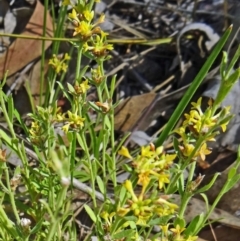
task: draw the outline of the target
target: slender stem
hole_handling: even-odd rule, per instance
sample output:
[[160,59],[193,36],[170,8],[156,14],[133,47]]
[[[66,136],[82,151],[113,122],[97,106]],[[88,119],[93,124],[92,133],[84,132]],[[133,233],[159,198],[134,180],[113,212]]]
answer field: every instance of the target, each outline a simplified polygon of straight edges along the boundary
[[[226,188],[228,185],[228,180],[224,185],[223,187],[214,201],[207,213],[204,218],[202,222],[202,224],[205,224],[209,218],[209,217],[214,210],[220,200],[225,193]],[[198,226],[200,227],[194,232],[196,233],[192,235],[194,235],[198,234],[202,228],[202,226]]]
[[[40,93],[39,104],[41,107],[43,94],[44,80],[44,73],[45,57],[45,40],[42,40],[42,49],[41,62],[40,85]],[[44,12],[43,29],[43,35],[45,38],[47,26],[47,21],[48,5],[49,4],[48,0],[44,0]]]
[[13,127],[13,123],[11,122],[9,117],[8,114],[5,103],[3,95],[4,95],[1,87],[0,90],[0,102],[3,114],[6,122],[9,128],[9,130],[11,134],[13,139],[16,139],[16,135],[14,130]]
[[[107,181],[106,176],[107,176],[106,172],[107,174],[106,165],[106,155],[107,143],[108,145],[106,138],[106,133],[107,135],[105,128],[106,116],[107,115],[103,114],[103,121],[102,123],[103,127],[101,131],[102,133],[102,141],[103,145],[102,154],[102,160],[103,172],[103,176],[104,184],[107,185]],[[106,191],[105,189],[104,195],[106,196]]]
[[[108,39],[108,43],[117,44],[133,44],[152,45],[159,45],[169,43],[171,43],[173,39],[174,38],[171,37],[167,38],[163,38],[150,40],[146,39]],[[60,37],[62,38],[56,37],[52,37],[34,36],[14,34],[0,33],[0,36],[7,37],[18,38],[34,40],[56,41],[61,42],[79,42],[79,39],[77,38],[66,38]]]
[[[181,205],[179,211],[179,216],[180,218],[184,218],[184,214],[187,207],[187,205],[192,196],[191,194],[186,191],[185,191],[182,198]],[[193,162],[192,164],[191,162],[190,169],[188,177],[188,180],[186,186],[190,185],[191,181],[192,182],[196,166],[196,162]]]
[[19,217],[16,205],[15,200],[14,194],[11,189],[10,180],[8,169],[8,168],[5,164],[4,170],[6,178],[6,183],[8,190],[9,198],[10,196],[10,201],[12,206],[13,212],[14,214],[18,224],[20,225],[20,217]]
[[116,167],[116,160],[115,143],[115,137],[114,120],[114,112],[113,109],[110,115],[111,131],[110,136],[111,134],[111,155],[112,153],[111,159],[112,163],[111,167],[112,165],[111,175],[113,183],[113,186],[116,187],[117,185],[116,170],[117,172]]
[[79,81],[80,74],[81,64],[82,54],[83,44],[81,41],[79,44],[78,51],[77,62],[76,66],[75,79],[77,81]]
[[169,185],[166,190],[166,193],[170,193],[168,192],[172,189],[171,188],[175,186],[179,178],[182,174],[182,173],[186,168],[189,164],[194,156],[201,146],[204,141],[205,138],[204,137],[200,137],[196,144],[194,149],[188,158],[184,162],[180,168],[179,172],[175,174]]
[[1,216],[0,220],[4,223],[7,228],[10,233],[11,231],[11,235],[14,237],[18,237],[18,235],[15,228],[14,229],[14,224],[9,218],[5,212],[3,208],[3,205],[0,205],[0,218]]
[[90,179],[92,190],[91,196],[93,200],[93,204],[94,208],[97,208],[96,196],[95,191],[95,179],[93,171],[92,166],[89,150],[88,146],[87,145],[84,133],[81,130],[80,135],[81,141],[83,144],[83,148],[87,157],[87,160],[89,164],[90,174]]

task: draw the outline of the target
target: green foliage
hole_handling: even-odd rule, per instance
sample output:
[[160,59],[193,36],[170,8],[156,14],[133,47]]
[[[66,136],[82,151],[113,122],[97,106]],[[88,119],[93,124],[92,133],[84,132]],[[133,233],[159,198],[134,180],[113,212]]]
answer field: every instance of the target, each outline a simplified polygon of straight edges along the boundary
[[[232,116],[228,106],[217,112],[221,103],[239,77],[240,71],[232,69],[240,54],[240,47],[228,65],[227,53],[224,53],[220,69],[222,80],[220,89],[215,102],[209,101],[209,106],[204,112],[201,108],[201,98],[195,103],[191,103],[192,107],[189,113],[184,114],[185,120],[178,129],[173,128],[224,45],[231,31],[231,27],[226,31],[188,90],[156,143],[142,148],[138,154],[131,153],[124,145],[127,135],[117,142],[114,133],[114,109],[116,104],[112,102],[115,86],[115,76],[109,82],[104,72],[103,64],[109,57],[108,53],[113,47],[107,40],[107,35],[98,25],[104,21],[104,14],[94,23],[93,1],[79,1],[77,5],[72,5],[73,11],[67,15],[67,6],[71,2],[65,0],[60,10],[59,22],[56,26],[56,37],[62,37],[64,22],[67,16],[74,26],[74,34],[80,41],[72,43],[78,54],[76,63],[75,82],[66,86],[62,82],[70,58],[70,54],[58,59],[59,42],[53,44],[53,57],[49,63],[52,68],[48,74],[49,84],[44,107],[37,107],[34,113],[28,114],[32,121],[31,127],[26,126],[14,107],[12,97],[4,94],[2,89],[7,77],[7,72],[0,88],[0,107],[9,131],[0,128],[0,153],[0,202],[0,240],[48,240],[63,240],[66,234],[69,240],[78,240],[73,211],[71,205],[75,188],[79,187],[89,195],[91,202],[82,206],[95,226],[84,239],[88,240],[94,235],[100,240],[164,240],[175,241],[180,240],[195,241],[199,232],[206,224],[209,216],[223,195],[233,187],[240,180],[240,176],[236,171],[240,163],[240,153],[235,165],[229,172],[227,181],[212,206],[209,207],[206,197],[203,193],[212,187],[218,175],[217,173],[207,185],[199,189],[203,176],[194,177],[196,163],[200,161],[204,162],[206,156],[211,152],[208,148],[208,142],[213,140],[220,130],[225,131]],[[187,225],[184,215],[188,203],[197,192],[204,196],[208,210],[206,214],[200,214]],[[71,109],[64,113],[55,103],[60,89],[71,104]],[[13,170],[8,162],[8,156],[4,145],[22,161],[22,165]],[[14,130],[13,122],[17,118],[27,137],[27,142],[19,139]],[[173,135],[174,154],[166,154],[162,144],[169,135]],[[90,86],[95,86],[99,101],[91,102],[86,100],[87,92]],[[96,61],[97,67],[92,69],[88,66],[81,68],[81,60],[83,55]],[[117,182],[118,172],[123,170],[129,173],[129,179],[122,184]],[[20,182],[24,189],[23,195],[29,199],[26,205],[17,191]],[[171,194],[178,192],[182,201],[179,207],[171,198]],[[190,171],[185,184],[183,172],[187,167]],[[30,154],[37,161],[36,165],[29,165]],[[109,195],[109,183],[113,184],[113,194]],[[153,235],[152,229],[158,227],[160,231]],[[90,111],[96,114],[94,121],[90,117]],[[89,69],[92,76],[85,76]],[[24,218],[20,217],[20,212],[24,214]],[[76,154],[79,149],[81,154]],[[58,86],[55,92],[56,82]]]

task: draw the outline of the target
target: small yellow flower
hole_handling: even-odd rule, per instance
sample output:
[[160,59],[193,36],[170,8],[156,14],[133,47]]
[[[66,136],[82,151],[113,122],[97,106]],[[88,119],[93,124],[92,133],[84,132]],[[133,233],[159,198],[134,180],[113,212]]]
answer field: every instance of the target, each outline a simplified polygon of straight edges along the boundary
[[179,235],[187,228],[181,228],[179,224],[177,224],[175,228],[171,228],[170,230],[177,235]]
[[160,197],[159,199],[158,197],[157,203],[162,204],[163,204],[167,205],[170,209],[175,210],[179,209],[178,208],[178,205],[175,204],[170,202],[165,199]]
[[145,146],[147,147],[142,146],[141,149],[141,156],[144,157],[150,157],[154,156],[155,152],[151,150],[150,146]]
[[71,126],[72,124],[74,128],[80,127],[80,128],[84,126],[84,124],[85,118],[83,118],[74,113],[73,113],[70,111],[66,112],[68,113],[68,119],[71,124]]
[[208,156],[211,152],[207,147],[206,141],[205,144],[204,142],[197,154],[199,154],[201,158],[202,161],[205,161],[206,157],[207,154]]
[[134,192],[132,185],[132,182],[130,180],[126,180],[123,185],[128,191],[131,195],[134,202],[138,201],[138,199]]
[[68,133],[70,125],[70,123],[65,124],[62,128],[62,129],[64,133]]
[[191,154],[195,148],[196,147],[192,144],[189,144],[187,143],[183,146],[179,146],[180,150],[181,150],[183,155],[187,157],[191,155]]
[[162,173],[158,175],[159,189],[162,189],[165,183],[170,183],[170,175],[165,173]]
[[120,150],[119,149],[118,154],[128,158],[131,159],[133,159],[129,152],[129,151],[126,147],[122,146]]
[[201,109],[201,107],[202,97],[201,97],[197,100],[196,104],[195,102],[191,102],[192,106],[193,106],[192,109],[194,108],[194,109],[198,110],[198,111],[200,114],[201,116],[203,113]]
[[162,225],[160,226],[165,236],[168,236],[168,229],[170,224],[169,223],[165,225]]
[[84,94],[86,93],[89,88],[90,90],[90,85],[88,85],[88,80],[83,81],[81,84],[76,84],[74,87],[75,91],[77,95]]
[[93,19],[94,15],[94,11],[91,11],[91,12],[88,10],[84,10],[83,13],[84,16],[87,21],[89,22]]
[[[105,57],[108,53],[108,51],[113,49],[113,45],[112,44],[108,44],[106,40],[106,36],[107,34],[103,31],[101,31],[100,27],[95,27],[92,31],[93,34],[95,34],[94,37],[91,42],[88,43],[84,45],[84,51],[90,51],[96,58]],[[100,33],[100,37],[99,35]]]
[[150,175],[150,171],[145,171],[147,172],[141,172],[138,176],[138,184],[143,186],[147,186],[149,184],[150,180],[149,175]]
[[51,65],[55,70],[57,74],[61,72],[61,71],[66,72],[67,70],[68,65],[64,62],[67,61],[71,58],[70,57],[67,53],[63,56],[65,57],[61,60],[54,54],[52,58],[49,61],[49,65]]
[[127,213],[131,211],[132,210],[128,207],[122,207],[118,209],[117,213],[120,217],[124,217]]
[[79,23],[80,22],[78,16],[78,15],[75,9],[73,7],[72,12],[73,13],[69,13],[68,16],[70,19],[75,21]]
[[[96,24],[100,24],[104,22],[105,20],[105,15],[103,14],[102,13],[98,20]],[[105,36],[106,36],[106,35],[105,34]]]

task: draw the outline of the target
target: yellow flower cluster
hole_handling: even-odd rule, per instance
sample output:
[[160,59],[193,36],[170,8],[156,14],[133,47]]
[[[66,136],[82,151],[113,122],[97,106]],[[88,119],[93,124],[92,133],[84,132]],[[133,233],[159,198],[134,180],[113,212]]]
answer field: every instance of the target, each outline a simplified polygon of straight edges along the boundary
[[103,13],[96,22],[92,23],[94,16],[94,11],[90,10],[90,5],[85,3],[83,4],[79,3],[75,6],[71,4],[72,3],[68,0],[63,1],[63,5],[70,5],[73,7],[72,11],[68,16],[74,26],[74,31],[73,35],[78,37],[84,42],[83,47],[84,51],[87,51],[93,54],[96,58],[103,57],[107,55],[108,51],[113,49],[112,45],[107,43],[106,38],[107,34],[101,29],[99,25],[104,22],[105,16]]
[[178,207],[177,205],[169,202],[165,199],[160,197],[145,197],[145,189],[143,186],[141,194],[138,197],[134,192],[133,188],[132,183],[130,180],[126,180],[124,184],[124,186],[131,195],[131,199],[128,200],[128,204],[124,206],[119,208],[117,212],[118,215],[123,217],[124,216],[131,211],[132,211],[134,215],[138,218],[138,220],[136,224],[142,226],[147,226],[147,224],[154,215],[163,216],[174,214],[176,210]]
[[63,127],[62,128],[62,129],[66,134],[69,130],[69,128],[76,129],[81,129],[84,125],[85,118],[80,117],[80,116],[75,113],[70,112],[72,111],[67,111],[67,113],[59,114],[57,114],[57,121],[65,123]]
[[51,65],[55,70],[58,75],[61,71],[66,72],[67,70],[68,64],[67,66],[66,61],[70,60],[70,56],[66,53],[62,59],[61,60],[54,54],[52,59],[49,60],[49,65]]
[[[174,131],[176,133],[181,136],[182,140],[181,144],[179,145],[179,149],[183,158],[187,158],[192,155],[193,151],[194,151],[192,158],[192,160],[196,160],[200,162],[205,161],[207,155],[211,153],[207,146],[207,141],[215,141],[215,137],[218,133],[219,126],[223,132],[226,130],[226,127],[232,116],[229,113],[229,107],[224,108],[216,114],[213,112],[212,103],[210,100],[208,104],[209,105],[205,112],[202,111],[201,106],[202,98],[199,98],[197,102],[192,102],[192,107],[189,113],[184,115],[185,119],[182,126]],[[197,151],[196,148],[196,143],[201,137],[203,140]]]
[[151,197],[147,197],[146,192],[148,186],[151,181],[158,181],[158,185],[159,189],[163,188],[165,184],[170,182],[170,175],[168,171],[169,167],[171,166],[176,155],[168,155],[163,152],[163,147],[156,148],[152,143],[150,146],[144,147],[141,148],[141,153],[135,159],[131,156],[127,148],[123,146],[117,153],[128,158],[132,160],[132,166],[134,167],[134,171],[138,174],[138,180],[137,184],[141,186],[141,193],[137,196],[134,192],[132,182],[128,179],[124,184],[124,186],[130,194],[131,198],[125,206],[119,208],[117,212],[118,216],[124,216],[131,211],[138,219],[137,224],[142,225],[147,225],[148,221],[155,215],[161,216],[170,215],[174,213],[179,206],[169,202],[165,198],[155,195],[151,195]]
[[[221,113],[221,112],[215,115],[212,112],[212,107],[211,109],[212,104],[210,100],[209,104],[209,108],[204,112],[202,111],[201,106],[202,98],[200,97],[196,103],[192,101],[192,107],[190,113],[185,115],[186,120],[183,123],[183,127],[187,126],[197,135],[203,135],[207,133],[214,127],[219,124],[219,120]],[[228,123],[228,121],[225,122],[221,123],[220,123],[223,133],[226,129],[226,127]],[[230,107],[225,107],[226,113],[227,115],[229,112]]]
[[134,158],[130,155],[128,149],[124,146],[119,150],[118,154],[119,154],[126,157],[130,159],[132,159],[132,164],[134,168],[138,175],[138,184],[144,186],[142,187],[147,187],[147,186],[152,178],[153,179],[158,180],[159,188],[159,190],[163,188],[165,183],[169,183],[170,173],[169,175],[168,169],[172,164],[174,159],[176,158],[176,154],[165,154],[163,151],[163,147],[159,147],[155,149],[154,145],[149,145],[151,146],[143,147],[141,149],[141,154]]
[[30,135],[29,136],[32,143],[38,146],[40,146],[44,143],[46,139],[46,135],[44,133],[44,129],[39,121],[33,121],[31,124],[31,129],[30,127],[29,133]]
[[198,239],[198,236],[190,236],[192,235],[185,237],[185,234],[184,236],[183,231],[187,228],[181,228],[179,224],[178,224],[174,227],[169,229],[169,224],[163,226],[161,226],[163,233],[163,238],[159,239],[154,239],[154,241],[188,241],[194,241]]

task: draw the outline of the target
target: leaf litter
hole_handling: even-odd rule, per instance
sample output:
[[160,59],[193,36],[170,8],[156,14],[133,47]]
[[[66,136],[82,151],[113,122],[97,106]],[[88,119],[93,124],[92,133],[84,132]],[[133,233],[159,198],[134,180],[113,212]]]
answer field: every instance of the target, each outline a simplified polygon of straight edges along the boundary
[[[117,73],[116,101],[122,100],[116,111],[116,121],[115,128],[116,132],[121,133],[132,131],[131,141],[141,146],[153,139],[156,134],[165,124],[190,83],[200,69],[215,43],[226,27],[233,23],[234,27],[233,35],[225,49],[234,54],[234,49],[240,40],[240,34],[234,35],[238,29],[239,23],[240,2],[231,0],[227,1],[195,1],[191,0],[179,1],[144,0],[140,1],[114,1],[104,0],[101,4],[97,4],[96,11],[105,12],[107,20],[103,28],[109,32],[112,39],[118,39],[121,44],[116,44],[112,55],[114,56],[105,67],[110,76]],[[20,103],[23,99],[25,104],[21,104],[17,107],[21,115],[29,112],[31,108],[26,90],[26,80],[36,101],[34,105],[38,103],[37,97],[40,92],[39,88],[40,78],[39,59],[41,55],[41,41],[1,37],[0,52],[0,79],[2,79],[4,70],[9,69],[9,76],[6,91],[15,95],[15,102]],[[42,36],[42,26],[43,8],[39,1],[23,1],[9,5],[7,0],[1,0],[0,5],[0,31],[7,33],[20,33],[24,35]],[[240,89],[238,83],[222,104],[232,106],[232,111],[235,115],[226,133],[221,134],[213,151],[216,153],[214,160],[207,160],[210,164],[214,162],[209,169],[198,171],[209,173],[216,172],[215,166],[217,162],[223,163],[230,157],[223,153],[229,153],[234,156],[236,152],[236,147],[240,144],[239,133],[239,120],[240,106],[237,101]],[[238,218],[234,215],[240,208],[239,188],[237,186],[220,204],[220,209],[214,211],[212,219],[225,218],[218,223],[226,225],[225,230],[218,238],[222,240],[230,240],[224,233],[228,232],[228,227],[239,229]],[[217,62],[194,98],[201,95],[214,98],[219,85],[218,66],[220,62]],[[188,221],[199,212],[204,212],[204,203],[194,198],[186,214]],[[211,195],[225,179],[228,168],[233,163],[229,163],[218,180],[215,187],[209,193],[210,201],[215,199]],[[143,45],[136,45],[135,40],[144,39],[148,41],[155,39],[159,42],[153,46]],[[50,38],[53,31],[50,14],[48,13],[47,34]],[[69,64],[73,66],[67,74],[68,81],[73,81],[73,76],[71,72],[74,67],[73,62]],[[205,229],[203,237],[211,241],[211,235]],[[234,208],[226,208],[226,203],[230,204],[234,196]],[[45,41],[45,49],[51,48],[51,41]],[[62,44],[64,51],[69,51],[69,46]],[[94,99],[94,89],[90,97]],[[163,41],[160,39],[168,39],[167,43]],[[25,18],[26,25],[22,26]],[[10,20],[13,24],[7,24]],[[15,11],[16,15],[10,14]]]

